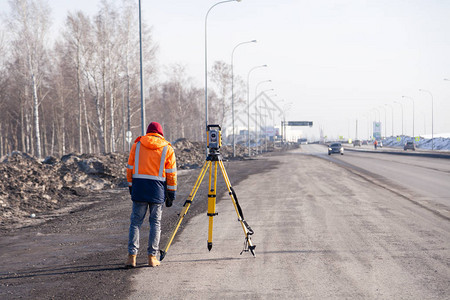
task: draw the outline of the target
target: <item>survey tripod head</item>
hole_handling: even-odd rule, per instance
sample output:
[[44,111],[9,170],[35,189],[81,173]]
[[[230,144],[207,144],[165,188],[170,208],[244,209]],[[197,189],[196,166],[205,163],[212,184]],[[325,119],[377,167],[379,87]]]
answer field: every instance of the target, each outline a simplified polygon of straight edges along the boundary
[[212,124],[211,125],[207,125],[207,149],[208,147],[210,153],[213,152],[218,152],[220,148],[222,145],[222,138],[221,129],[220,125],[216,125]]

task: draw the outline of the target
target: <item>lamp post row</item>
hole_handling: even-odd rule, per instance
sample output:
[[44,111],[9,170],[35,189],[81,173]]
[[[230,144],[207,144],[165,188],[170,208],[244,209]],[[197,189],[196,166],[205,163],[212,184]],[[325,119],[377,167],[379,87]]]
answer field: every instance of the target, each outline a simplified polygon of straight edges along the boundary
[[[258,98],[257,100],[258,94],[258,88],[260,84],[271,82],[271,80],[265,80],[258,83],[255,88],[255,138],[257,144],[256,145],[256,150],[257,154],[259,152],[258,147],[258,141],[259,137],[258,130]],[[261,123],[261,116],[260,118],[260,125]]]
[[[432,136],[431,138],[432,142],[432,150],[434,150],[434,100],[433,95],[430,91],[422,89],[419,89],[419,91],[427,93],[430,95],[431,99],[432,129],[431,128]],[[413,121],[412,132],[412,136],[415,137],[415,102],[413,98],[408,96],[402,96],[403,99],[407,99],[412,101],[413,107],[413,115],[412,117]],[[394,122],[394,110],[391,104],[385,104],[385,106],[390,106],[392,111],[392,119],[391,123],[392,127],[392,133],[391,131],[392,137],[394,134],[393,124]],[[394,103],[398,103],[401,107],[402,115],[402,136],[404,135],[403,128],[403,104],[400,102],[394,101]],[[446,81],[450,81],[450,79],[445,78],[442,80]],[[386,122],[386,112],[385,114],[385,124]],[[374,110],[375,110],[379,112],[375,107]],[[385,129],[385,136],[386,134],[386,127]]]
[[247,75],[247,103],[248,121],[248,125],[247,140],[248,154],[249,158],[251,156],[250,147],[250,96],[249,98],[250,90],[249,84],[250,76],[251,72],[259,68],[267,67],[267,65],[259,65],[261,66],[256,66],[250,69]]
[[232,140],[233,146],[233,157],[235,157],[235,130],[234,103],[234,69],[233,65],[234,59],[234,53],[236,49],[237,48],[242,45],[250,43],[255,43],[258,41],[254,40],[250,40],[252,41],[242,42],[236,45],[233,49],[231,57],[231,73],[232,97],[232,122],[233,138],[233,142]]
[[[209,13],[215,6],[230,2],[241,2],[241,0],[227,0],[218,2],[211,6],[208,10],[205,17],[205,88],[204,92],[205,96],[205,129],[207,129],[208,123],[208,83],[207,70],[208,66],[207,53],[207,21]],[[143,94],[142,48],[141,17],[141,1],[139,1],[139,25],[140,47],[140,68],[141,100],[141,128],[142,134],[144,134],[145,128],[145,104]],[[233,158],[235,155],[235,134],[234,111],[234,85],[233,60],[234,52],[238,46],[249,43],[256,42],[256,39],[251,41],[243,42],[235,46],[232,52],[231,66],[232,76],[232,116],[233,138]],[[248,121],[248,130],[247,134],[248,140],[248,154],[250,157],[250,123],[249,92],[249,77],[252,70],[262,67],[267,67],[267,65],[263,65],[252,68],[249,72],[247,78],[247,99]],[[432,102],[432,150],[434,150],[434,107],[434,100],[431,92],[423,89],[418,90],[430,94]],[[414,100],[410,97],[402,96],[402,98],[410,99],[413,103],[413,137],[415,128],[414,121]],[[394,101],[396,103],[400,104],[402,109],[402,136],[403,134],[403,107],[402,103]],[[391,105],[392,113],[392,136],[393,134],[393,108]],[[450,79],[444,78],[445,81],[450,81]],[[208,155],[208,151],[206,147],[206,155]],[[386,121],[386,110],[385,112],[385,123]],[[385,136],[386,134],[386,128],[385,130]]]
[[[205,19],[205,30],[204,28],[205,34],[205,88],[204,92],[205,98],[205,132],[206,132],[208,124],[208,77],[207,75],[208,71],[207,40],[207,24],[208,16],[211,10],[218,5],[230,2],[239,2],[242,0],[228,0],[224,1],[221,1],[216,3],[210,7],[206,14]],[[205,142],[205,146],[206,156],[208,155],[208,150]]]
[[[239,2],[242,0],[227,0],[218,2],[211,6],[208,10],[205,17],[205,88],[204,92],[205,98],[205,128],[207,131],[208,121],[208,69],[207,30],[207,22],[210,11],[217,5],[226,3],[231,2]],[[236,48],[244,44],[258,42],[255,40],[250,40],[252,41],[243,42],[236,45],[233,49],[231,57],[232,85],[232,116],[233,138],[233,158],[235,155],[235,134],[234,111],[234,72],[233,68],[234,58],[234,53]],[[249,81],[250,73],[255,69],[263,67],[267,67],[267,65],[260,66],[253,67],[248,73],[247,80],[247,99],[248,121],[248,127],[247,140],[248,146],[248,154],[250,157],[250,120],[249,97]],[[208,150],[205,144],[206,157],[208,154]]]

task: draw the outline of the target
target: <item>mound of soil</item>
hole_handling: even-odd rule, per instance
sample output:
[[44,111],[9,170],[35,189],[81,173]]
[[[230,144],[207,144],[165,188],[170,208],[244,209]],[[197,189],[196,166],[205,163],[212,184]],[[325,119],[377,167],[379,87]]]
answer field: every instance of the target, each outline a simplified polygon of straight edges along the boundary
[[[19,227],[28,225],[39,219],[44,220],[49,218],[49,214],[62,209],[66,213],[77,206],[84,196],[96,191],[127,186],[126,177],[126,169],[128,154],[119,153],[97,154],[82,154],[72,153],[59,158],[51,156],[41,160],[24,153],[16,151],[0,159],[0,231],[12,227]],[[185,139],[180,139],[173,143],[176,156],[178,169],[191,169],[201,167],[205,160],[205,144],[200,142],[192,142]],[[227,146],[220,149],[224,159],[230,158],[232,154],[232,146]],[[236,151],[238,157],[242,158],[246,148],[238,145]]]
[[25,153],[15,151],[1,159],[0,168],[0,227],[13,223],[17,223],[23,218],[33,218],[41,214],[66,207],[81,197],[92,191],[126,186],[125,171],[127,156],[123,154],[113,153],[102,155],[78,154],[72,153],[58,159],[54,157],[48,157],[42,161]]

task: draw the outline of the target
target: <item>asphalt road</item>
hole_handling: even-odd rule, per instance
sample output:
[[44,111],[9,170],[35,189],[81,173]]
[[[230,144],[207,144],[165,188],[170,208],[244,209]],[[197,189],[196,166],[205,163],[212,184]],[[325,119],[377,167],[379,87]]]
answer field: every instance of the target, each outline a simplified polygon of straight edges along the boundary
[[374,153],[368,153],[364,151],[358,151],[358,148],[345,151],[345,155],[335,155],[327,156],[325,146],[315,144],[303,146],[302,152],[316,155],[323,158],[329,159],[335,162],[366,174],[370,172],[370,176],[384,182],[384,186],[424,205],[430,206],[434,210],[439,211],[450,217],[449,211],[450,207],[450,158],[436,158],[417,156],[411,151],[406,154],[410,155],[392,155],[383,153],[383,151],[393,151],[389,149],[380,149]]
[[[209,253],[206,246],[208,224],[206,212],[191,219],[170,249],[160,268],[144,268],[133,277],[131,299],[220,299],[225,298],[278,299],[343,299],[447,299],[450,294],[450,225],[448,217],[449,198],[448,161],[437,163],[431,162],[409,162],[348,153],[339,157],[324,155],[326,148],[305,147],[283,155],[262,157],[253,163],[260,165],[272,164],[264,173],[252,175],[235,185],[246,219],[255,231],[252,241],[256,244],[256,258],[247,253],[241,254],[244,238],[234,210],[227,194],[222,195],[223,200],[216,206],[219,214],[215,219],[213,249]],[[423,191],[428,185],[416,186],[416,178],[410,190],[404,175],[383,168],[394,164],[409,165],[409,172],[418,172],[418,178],[445,176],[443,181],[439,180],[443,190],[430,195],[434,185]],[[397,165],[394,170],[404,170]]]
[[[256,258],[249,253],[240,254],[244,241],[244,236],[223,181],[219,176],[217,213],[215,219],[212,251],[207,250],[208,219],[206,215],[206,177],[162,265],[157,268],[146,267],[145,246],[138,257],[138,268],[129,271],[123,268],[126,255],[127,234],[131,204],[127,190],[105,191],[89,195],[85,201],[93,202],[84,208],[39,225],[0,233],[0,299],[234,299],[238,298],[267,299],[447,299],[450,294],[450,241],[448,160],[392,158],[376,154],[350,153],[328,156],[323,146],[309,145],[286,153],[270,154],[251,160],[224,163],[239,199],[246,219],[255,232],[251,239],[256,246]],[[178,199],[172,208],[163,210],[162,248],[185,201],[200,170],[191,170],[180,175]],[[144,222],[141,245],[145,245],[149,225]]]

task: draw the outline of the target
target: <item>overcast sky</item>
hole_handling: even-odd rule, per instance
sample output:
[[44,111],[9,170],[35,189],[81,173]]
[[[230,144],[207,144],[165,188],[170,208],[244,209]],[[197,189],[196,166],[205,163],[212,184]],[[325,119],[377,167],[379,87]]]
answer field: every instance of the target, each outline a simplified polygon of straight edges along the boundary
[[[251,96],[257,83],[269,79],[273,82],[260,85],[260,90],[273,88],[277,95],[273,99],[286,109],[286,120],[313,121],[315,127],[304,132],[317,134],[320,126],[329,138],[341,135],[354,137],[356,119],[359,120],[359,138],[366,138],[368,125],[380,112],[383,125],[387,111],[387,135],[392,134],[391,105],[394,109],[394,134],[401,134],[401,105],[393,101],[404,103],[404,133],[412,136],[412,100],[402,99],[403,95],[415,99],[415,134],[431,134],[431,95],[418,89],[431,91],[434,101],[434,134],[450,132],[450,81],[444,81],[444,77],[450,79],[450,0],[242,0],[218,5],[210,13],[208,19],[208,56],[209,66],[213,61],[220,60],[230,63],[232,50],[240,42],[256,39],[257,43],[240,46],[235,52],[234,59],[235,74],[246,80],[248,72],[252,67],[267,63],[268,67],[251,72],[250,83]],[[153,27],[154,39],[159,45],[158,61],[162,66],[177,63],[185,64],[188,72],[201,88],[204,84],[204,38],[205,14],[218,0],[166,0],[162,1],[142,0],[142,8],[144,21]],[[61,25],[68,11],[82,10],[91,15],[98,11],[100,0],[48,0],[57,26]],[[7,0],[0,0],[0,9],[4,10]]]

